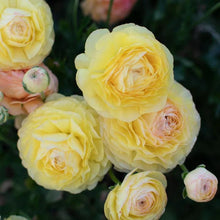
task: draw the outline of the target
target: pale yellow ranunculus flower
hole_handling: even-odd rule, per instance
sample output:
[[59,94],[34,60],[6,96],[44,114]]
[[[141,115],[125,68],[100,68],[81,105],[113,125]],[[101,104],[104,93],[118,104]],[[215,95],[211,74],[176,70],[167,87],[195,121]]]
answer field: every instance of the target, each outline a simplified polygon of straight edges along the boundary
[[50,101],[39,108],[32,113],[22,122],[22,126],[18,132],[19,137],[18,146],[20,156],[22,160],[22,164],[26,167],[30,176],[40,185],[46,188],[56,190],[62,190],[74,193],[79,193],[86,189],[92,190],[107,172],[110,167],[110,164],[104,152],[104,147],[103,142],[100,136],[100,127],[97,113],[84,101],[82,97],[75,96],[73,97],[64,97],[54,101]]
[[75,60],[76,69],[78,69],[76,78],[78,86],[80,87],[86,100],[98,113],[104,117],[113,118],[128,122],[136,119],[142,114],[156,111],[161,109],[165,104],[169,88],[173,82],[173,58],[169,51],[165,46],[155,39],[154,35],[147,28],[132,24],[127,24],[115,27],[111,33],[106,29],[100,29],[93,32],[88,38],[85,45],[85,53],[78,55]]
[[132,175],[133,172],[129,173],[125,178],[121,185],[117,185],[109,194],[105,203],[104,209],[106,218],[109,220],[158,220],[165,210],[165,208],[167,201],[167,197],[165,189],[167,185],[166,178],[162,173],[154,171],[144,171],[146,172],[137,173]]
[[137,119],[129,123],[114,119],[102,118],[102,133],[106,146],[106,152],[108,157],[118,170],[127,172],[135,168],[142,170],[155,170],[163,172],[166,172],[172,169],[178,164],[182,164],[187,156],[190,152],[197,138],[200,127],[200,117],[196,109],[190,92],[177,82],[175,82],[169,91],[167,102],[163,108],[156,112],[142,115]]
[[12,215],[10,216],[6,219],[4,220],[29,220],[27,218],[20,216],[16,215]]
[[27,68],[40,64],[50,52],[54,41],[54,35],[52,14],[48,5],[44,0],[0,0],[0,66],[0,70],[20,69]]

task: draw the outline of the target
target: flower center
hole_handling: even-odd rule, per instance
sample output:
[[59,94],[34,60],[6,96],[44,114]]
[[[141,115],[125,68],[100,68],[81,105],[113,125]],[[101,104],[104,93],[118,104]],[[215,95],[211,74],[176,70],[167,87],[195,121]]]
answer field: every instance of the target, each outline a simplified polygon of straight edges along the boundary
[[168,101],[166,105],[162,110],[158,112],[152,127],[152,133],[157,137],[162,140],[168,140],[177,135],[182,125],[182,118],[181,114],[171,101]]
[[65,157],[64,152],[56,151],[58,150],[53,150],[50,155],[49,158],[50,158],[50,162],[52,167],[53,168],[58,171],[62,172],[65,168],[66,164],[65,163]]
[[28,45],[33,40],[34,36],[34,32],[33,23],[31,19],[30,20],[30,16],[27,12],[20,10],[13,9],[9,9],[4,11],[3,15],[1,16],[0,25],[0,31],[1,31],[4,42],[9,45],[15,47],[23,47]]
[[154,194],[151,192],[146,193],[145,195],[141,195],[140,197],[136,199],[132,205],[130,213],[133,215],[138,216],[143,216],[150,212],[153,207],[155,200]]
[[109,85],[113,87],[114,89],[120,93],[127,94],[131,94],[134,96],[143,95],[143,92],[145,92],[150,84],[155,81],[156,75],[156,69],[157,67],[156,62],[156,58],[152,58],[150,53],[143,48],[136,47],[132,49],[130,48],[121,50],[117,55],[115,59],[111,63],[111,64],[107,69],[105,73],[105,77],[104,81]]

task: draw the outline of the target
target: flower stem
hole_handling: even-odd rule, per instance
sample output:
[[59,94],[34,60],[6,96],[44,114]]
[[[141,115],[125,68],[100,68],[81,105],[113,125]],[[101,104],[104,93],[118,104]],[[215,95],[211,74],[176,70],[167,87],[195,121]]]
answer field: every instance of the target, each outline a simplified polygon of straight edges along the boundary
[[111,15],[112,8],[114,0],[110,0],[108,12],[107,19],[107,25],[109,28],[109,26]]
[[41,96],[41,98],[44,102],[46,97],[46,96],[44,92],[41,92],[40,94]]
[[184,172],[188,173],[189,171],[184,164],[180,165],[179,165],[183,172]]
[[73,16],[73,25],[75,30],[77,30],[77,22],[78,24],[77,17],[78,13],[77,13],[79,2],[79,0],[74,0]]
[[116,184],[121,184],[121,183],[115,175],[112,169],[110,169],[108,173],[112,181]]
[[204,15],[205,16],[203,16],[196,22],[192,25],[193,27],[204,21],[205,19],[213,13],[220,8],[220,2],[217,3],[207,11]]

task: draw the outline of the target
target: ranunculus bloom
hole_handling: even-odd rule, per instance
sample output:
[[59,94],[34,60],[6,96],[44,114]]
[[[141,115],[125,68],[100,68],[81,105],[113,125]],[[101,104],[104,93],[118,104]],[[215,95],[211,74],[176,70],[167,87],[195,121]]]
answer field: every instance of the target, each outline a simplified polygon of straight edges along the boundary
[[[23,87],[22,82],[24,75],[28,70],[29,69],[26,69],[22,70],[0,71],[0,91],[3,92],[4,96],[3,100],[0,103],[8,109],[10,114],[13,115],[27,114],[31,112],[44,103],[43,102],[43,101],[40,95],[41,94],[30,94],[25,91]],[[55,75],[43,64],[39,65],[46,69],[50,77],[50,83],[48,87],[45,91],[45,95],[47,96],[50,94],[57,92],[58,88],[58,81]]]
[[[98,22],[103,21],[105,22],[107,19],[108,12],[110,3],[110,0],[84,0],[81,5],[84,13],[86,15],[91,15],[91,16],[93,20]],[[110,22],[111,24],[116,23],[122,20],[127,17],[130,13],[134,5],[137,1],[138,0],[114,0],[111,13]]]
[[166,104],[162,109],[156,112],[142,115],[137,119],[129,123],[114,119],[102,118],[102,131],[104,140],[106,144],[106,152],[108,157],[118,170],[127,172],[135,168],[142,170],[155,170],[163,172],[167,172],[173,168],[178,164],[182,164],[194,145],[200,128],[200,117],[195,108],[190,92],[182,86],[175,81],[169,92]]
[[20,216],[16,215],[12,215],[10,216],[6,219],[4,220],[29,220],[27,218]]
[[142,114],[156,111],[161,109],[165,104],[169,88],[173,82],[173,58],[167,48],[155,39],[154,34],[144,27],[132,24],[126,24],[116,27],[111,34],[107,29],[102,29],[94,31],[87,39],[85,47],[85,52],[76,57],[75,63],[78,70],[76,78],[78,86],[80,87],[87,102],[100,114],[104,117],[112,118],[116,118],[123,121],[131,121],[136,119]]
[[54,38],[53,23],[51,12],[49,7],[44,0],[0,0],[0,66],[0,70],[20,69],[29,68],[35,65],[40,64],[49,53],[51,49],[54,42]]
[[100,127],[97,113],[80,97],[65,97],[56,100],[48,102],[33,112],[23,121],[22,126],[18,132],[19,137],[18,146],[22,163],[27,169],[30,176],[40,185],[49,189],[68,191],[72,193],[79,193],[86,189],[92,190],[107,172],[110,167],[110,163],[105,155],[103,142],[100,136]]
[[132,173],[128,174],[121,185],[117,185],[109,194],[105,203],[105,215],[108,220],[158,220],[165,210],[165,208],[167,201],[167,196],[165,190],[167,184],[166,179],[164,175],[158,172],[152,171],[154,172],[143,172],[131,175]]
[[213,199],[217,191],[218,181],[215,175],[214,175],[206,169],[201,167],[200,167],[188,173],[184,180],[185,188],[186,186],[187,195],[189,198],[197,202],[207,202]]

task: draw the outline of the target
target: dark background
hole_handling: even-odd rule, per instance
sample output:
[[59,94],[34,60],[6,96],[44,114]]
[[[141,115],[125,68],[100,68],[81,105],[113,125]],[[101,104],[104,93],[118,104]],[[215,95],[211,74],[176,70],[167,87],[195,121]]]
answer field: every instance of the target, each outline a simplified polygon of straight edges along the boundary
[[[215,0],[139,0],[130,16],[121,23],[133,22],[146,27],[154,33],[157,39],[167,46],[175,58],[175,79],[191,91],[202,121],[200,134],[191,154],[187,157],[186,165],[190,170],[203,163],[207,165],[207,169],[214,173],[219,179],[220,175],[220,64],[220,28],[219,24],[220,18],[220,2]],[[14,120],[10,120],[0,127],[0,215],[5,218],[11,214],[19,214],[37,220],[51,219],[58,220],[98,220],[105,219],[103,212],[104,201],[108,192],[108,188],[112,183],[108,176],[92,191],[86,191],[77,195],[64,192],[49,191],[35,184],[21,164],[16,146],[17,134],[13,126]],[[83,16],[81,10],[74,7],[75,0],[47,0],[54,16],[56,39],[52,52],[45,62],[58,77],[60,84],[59,91],[66,95],[81,94],[76,85],[75,78],[74,58],[78,54],[83,52],[85,41],[89,33],[95,29],[107,26],[103,23],[99,24],[93,23],[90,19]],[[196,203],[188,199],[182,199],[183,183],[181,179],[181,171],[179,167],[166,175],[168,182],[167,192],[168,196],[168,204],[162,220],[220,220],[220,196],[218,192],[216,196],[210,203]],[[116,173],[119,179],[123,180],[124,174]],[[217,10],[210,10],[214,5]]]

